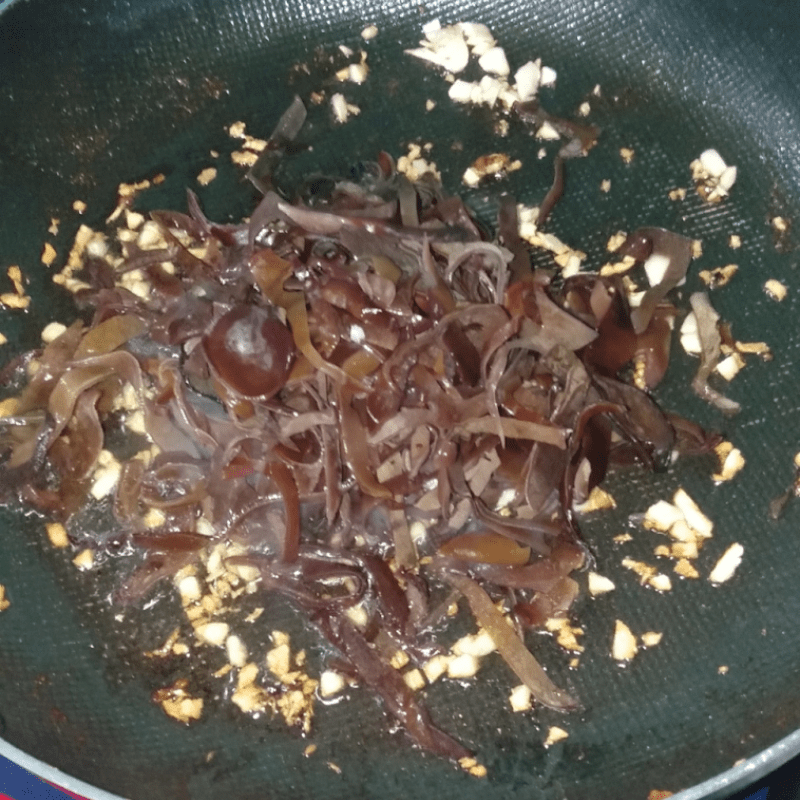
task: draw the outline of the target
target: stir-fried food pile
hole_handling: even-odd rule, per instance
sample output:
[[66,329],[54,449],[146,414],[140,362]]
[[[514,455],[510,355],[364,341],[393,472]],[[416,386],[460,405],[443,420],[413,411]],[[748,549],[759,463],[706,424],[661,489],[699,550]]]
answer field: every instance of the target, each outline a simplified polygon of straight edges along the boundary
[[[621,276],[580,273],[567,278],[532,266],[513,197],[499,197],[496,235],[487,235],[458,196],[449,196],[430,172],[411,182],[384,152],[354,180],[314,180],[291,202],[273,190],[270,176],[284,143],[301,128],[305,110],[295,102],[250,173],[264,195],[247,222],[235,225],[210,222],[190,191],[187,212],[159,211],[115,248],[87,245],[73,272],[85,318],[64,329],[40,351],[26,355],[4,369],[5,382],[19,386],[1,426],[0,500],[34,507],[104,557],[127,557],[132,568],[114,596],[117,603],[142,602],[159,582],[183,573],[222,541],[236,546],[224,566],[255,581],[258,591],[287,597],[336,650],[338,669],[373,690],[415,743],[440,755],[463,760],[468,750],[433,724],[419,696],[390,661],[398,649],[420,667],[443,650],[436,637],[450,603],[463,596],[483,631],[536,702],[566,711],[578,701],[551,681],[524,643],[525,631],[567,613],[579,589],[571,574],[591,560],[576,528],[575,511],[610,470],[621,466],[664,467],[674,452],[704,453],[718,441],[695,426],[660,409],[649,393],[666,371],[675,309],[667,293],[683,279],[692,254],[689,239],[651,227],[631,233],[618,253],[640,264],[659,260],[662,274],[632,308]],[[74,521],[87,504],[109,504],[117,532],[95,540]]]

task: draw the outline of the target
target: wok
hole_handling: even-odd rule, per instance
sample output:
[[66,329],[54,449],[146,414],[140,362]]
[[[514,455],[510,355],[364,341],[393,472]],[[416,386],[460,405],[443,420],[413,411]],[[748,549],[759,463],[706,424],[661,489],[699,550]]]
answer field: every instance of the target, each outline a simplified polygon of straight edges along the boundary
[[[131,798],[381,798],[434,797],[596,800],[646,797],[651,789],[672,790],[680,799],[722,797],[800,751],[800,592],[800,504],[790,504],[780,521],[768,519],[768,502],[792,482],[800,392],[797,259],[792,231],[776,240],[771,218],[795,219],[800,183],[800,56],[795,45],[800,27],[793,3],[752,1],[634,0],[504,3],[491,0],[366,1],[213,0],[19,0],[0,7],[0,266],[22,265],[34,303],[27,312],[0,311],[3,361],[38,345],[40,330],[51,320],[71,321],[72,305],[39,261],[51,216],[61,218],[54,242],[62,264],[80,222],[99,228],[114,204],[117,183],[164,173],[166,183],[141,196],[137,208],[184,207],[184,190],[218,149],[220,176],[199,196],[209,218],[237,220],[251,211],[257,195],[227,159],[234,146],[225,126],[242,119],[254,136],[266,136],[296,92],[307,97],[326,77],[326,56],[340,43],[367,49],[372,72],[364,85],[346,88],[363,112],[335,129],[320,109],[300,137],[313,147],[287,168],[288,181],[311,169],[339,174],[383,148],[400,156],[411,141],[432,141],[434,158],[453,192],[469,159],[499,147],[515,148],[524,165],[504,186],[530,205],[540,201],[551,180],[550,162],[535,159],[539,143],[516,134],[498,146],[486,116],[451,105],[440,75],[403,55],[431,18],[488,23],[514,65],[539,56],[558,71],[557,88],[542,95],[549,111],[570,115],[599,83],[591,117],[603,130],[592,157],[569,163],[567,192],[551,218],[551,231],[590,253],[590,267],[599,265],[608,235],[642,225],[660,225],[704,241],[698,268],[737,262],[736,278],[712,298],[741,341],[767,340],[775,357],[768,363],[752,360],[726,391],[743,403],[740,415],[726,419],[687,390],[696,363],[679,355],[658,395],[661,404],[724,434],[742,450],[748,464],[732,484],[713,485],[709,460],[688,462],[659,475],[619,476],[609,484],[619,508],[582,525],[600,571],[619,585],[605,598],[582,598],[575,610],[587,645],[578,670],[549,641],[535,647],[551,674],[581,698],[582,709],[568,717],[546,710],[520,716],[505,709],[510,677],[500,661],[481,672],[480,688],[438,683],[427,697],[435,720],[478,753],[489,774],[481,781],[412,748],[363,691],[316,714],[313,758],[303,757],[304,742],[277,722],[245,718],[229,705],[215,704],[199,723],[184,729],[149,701],[150,692],[170,679],[167,668],[144,662],[140,652],[162,643],[172,624],[167,600],[117,621],[107,602],[108,575],[78,573],[67,557],[48,546],[41,520],[16,511],[0,510],[0,576],[12,603],[0,617],[0,733],[14,757],[31,757],[108,792]],[[683,485],[715,522],[717,534],[698,559],[703,575],[732,541],[744,545],[744,563],[728,585],[681,580],[664,596],[642,587],[619,565],[623,556],[650,558],[655,541],[641,532],[624,548],[611,542],[629,516]],[[690,184],[688,163],[709,146],[740,170],[731,198],[718,205],[704,205],[691,189],[684,202],[671,201],[666,190]],[[615,617],[637,630],[663,630],[663,642],[620,668],[607,655]],[[477,212],[491,222],[491,187],[466,194]],[[778,278],[790,288],[786,301],[777,304],[761,290],[766,278]],[[553,724],[567,728],[570,738],[547,749],[541,743]],[[290,609],[275,606],[275,627],[297,625]],[[379,36],[365,45],[358,33],[372,22]],[[313,656],[320,652],[312,634],[299,630]],[[636,152],[628,166],[617,155],[622,145]],[[741,235],[741,250],[728,249],[728,234]],[[85,216],[70,210],[75,199],[87,201]],[[694,267],[686,291],[702,288]],[[597,188],[606,177],[613,187],[606,196]]]

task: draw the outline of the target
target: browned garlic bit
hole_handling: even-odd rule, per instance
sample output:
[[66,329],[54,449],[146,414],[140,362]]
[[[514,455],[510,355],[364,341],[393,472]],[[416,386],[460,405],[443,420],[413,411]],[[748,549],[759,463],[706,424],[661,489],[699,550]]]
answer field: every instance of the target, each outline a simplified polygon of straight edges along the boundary
[[714,268],[710,270],[700,270],[699,276],[709,288],[719,288],[726,285],[736,273],[738,270],[738,265],[734,264],[730,264],[723,266]]
[[73,564],[81,570],[90,570],[94,565],[94,554],[93,550],[86,548],[78,553],[73,559]]
[[674,571],[683,578],[697,578],[699,575],[691,562],[696,559],[705,540],[711,537],[714,526],[682,488],[675,492],[672,504],[662,500],[650,506],[645,514],[642,524],[647,529],[668,535],[672,542],[668,545],[658,545],[654,551],[656,556],[671,558],[676,561]]
[[66,529],[62,523],[54,522],[45,524],[48,539],[54,548],[63,548],[69,545],[68,535]]
[[203,186],[206,186],[217,177],[217,170],[214,166],[205,168],[198,174],[197,179],[198,183]]
[[584,630],[577,626],[573,626],[566,617],[548,619],[544,625],[547,630],[556,634],[556,640],[559,645],[566,650],[578,653],[584,652],[585,647],[579,643],[576,637],[584,634]]
[[473,757],[466,756],[459,759],[458,762],[460,767],[466,772],[474,777],[483,778],[487,776],[487,770],[485,766],[481,764]]
[[7,610],[11,604],[7,597],[6,593],[6,589],[4,585],[0,583],[0,612]]
[[720,154],[715,149],[707,149],[698,158],[691,162],[690,167],[697,191],[706,202],[713,203],[718,203],[728,195],[736,180],[737,174],[737,167],[727,165]]
[[7,268],[7,276],[13,286],[14,292],[8,292],[0,293],[0,305],[4,306],[11,309],[26,309],[30,306],[31,298],[25,293],[22,271],[18,265],[13,265]]
[[512,161],[508,155],[503,153],[494,153],[478,157],[463,174],[462,181],[470,187],[475,187],[485,178],[502,176],[522,168],[522,163],[518,160]]
[[41,261],[44,265],[50,267],[55,260],[57,255],[55,248],[47,241],[43,246],[41,257]]
[[426,175],[431,175],[437,180],[441,181],[441,175],[435,163],[423,157],[423,150],[430,150],[417,143],[408,144],[408,153],[399,157],[397,161],[397,170],[413,182],[421,179]]
[[746,462],[740,450],[736,448],[730,442],[724,441],[718,444],[714,449],[720,463],[719,471],[711,476],[715,482],[731,481],[744,467]]
[[192,697],[188,692],[188,680],[179,678],[174,684],[155,691],[153,695],[154,702],[161,705],[166,714],[185,724],[189,724],[201,717],[204,703],[203,699]]

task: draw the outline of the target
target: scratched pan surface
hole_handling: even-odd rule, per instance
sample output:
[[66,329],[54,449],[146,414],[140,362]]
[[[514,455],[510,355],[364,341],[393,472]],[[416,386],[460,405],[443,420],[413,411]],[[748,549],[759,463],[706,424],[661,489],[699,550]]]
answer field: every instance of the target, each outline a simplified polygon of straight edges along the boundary
[[[99,227],[114,202],[117,182],[165,173],[166,183],[142,196],[139,207],[184,206],[183,190],[219,150],[218,180],[198,192],[210,217],[236,220],[250,211],[256,195],[228,160],[234,145],[224,126],[241,118],[252,134],[266,136],[296,91],[305,97],[331,73],[316,48],[330,54],[339,42],[358,47],[363,25],[375,22],[381,33],[366,46],[372,71],[366,85],[344,89],[362,114],[334,130],[324,109],[313,109],[301,141],[312,146],[284,174],[286,184],[311,169],[340,174],[382,148],[400,156],[409,141],[433,141],[433,156],[454,192],[463,169],[475,156],[503,148],[524,162],[506,186],[526,203],[539,201],[550,181],[549,159],[537,160],[539,144],[512,128],[508,141],[495,141],[489,116],[451,106],[441,76],[402,55],[427,19],[486,21],[517,66],[536,55],[558,70],[558,88],[543,92],[543,103],[555,113],[571,114],[598,82],[603,90],[591,113],[604,132],[590,158],[570,163],[568,192],[552,218],[552,231],[589,253],[588,266],[599,266],[606,237],[619,229],[658,224],[704,240],[698,268],[737,262],[740,273],[712,299],[741,341],[767,340],[775,353],[771,364],[752,361],[727,390],[744,408],[728,421],[686,391],[693,364],[679,353],[659,396],[664,405],[726,433],[744,453],[748,466],[730,486],[711,483],[712,461],[701,459],[657,476],[623,476],[611,482],[619,510],[583,525],[602,572],[617,581],[617,592],[577,604],[586,650],[573,671],[550,640],[530,640],[554,677],[580,697],[584,708],[572,716],[507,714],[505,697],[513,680],[500,662],[486,662],[478,689],[441,681],[427,693],[438,722],[476,751],[490,773],[482,782],[411,748],[363,692],[316,713],[314,757],[301,756],[306,743],[274,721],[244,719],[209,681],[203,720],[182,728],[149,701],[150,691],[174,679],[182,665],[146,663],[140,653],[163,642],[177,611],[168,597],[118,618],[105,600],[113,575],[81,575],[43,540],[41,521],[10,511],[0,511],[0,576],[13,605],[0,616],[0,735],[11,745],[99,788],[130,798],[376,798],[439,797],[595,800],[646,797],[650,789],[685,790],[684,798],[718,796],[797,751],[793,732],[800,728],[800,591],[800,503],[776,523],[767,519],[767,503],[792,480],[791,458],[799,447],[800,335],[794,237],[773,240],[768,220],[777,213],[793,220],[800,195],[800,63],[795,46],[800,20],[789,3],[625,0],[521,3],[433,0],[424,8],[399,0],[326,3],[270,0],[85,0],[81,3],[17,0],[0,14],[0,266],[22,264],[34,302],[28,313],[0,311],[3,360],[38,344],[38,331],[51,319],[70,321],[71,307],[38,262],[49,219],[62,219],[55,243],[61,264],[80,221]],[[675,579],[673,592],[663,596],[639,586],[619,565],[623,555],[651,560],[656,537],[640,531],[627,546],[611,543],[631,514],[683,484],[716,522],[716,534],[697,561],[703,576],[731,541],[745,545],[740,573],[726,586]],[[668,189],[689,184],[688,163],[713,145],[741,175],[729,202],[706,208],[691,190],[682,203],[667,199]],[[615,617],[636,631],[662,630],[664,640],[621,669],[607,655]],[[292,630],[318,664],[321,650],[284,607],[271,604],[273,626]],[[788,298],[777,305],[760,288],[770,276],[788,284]],[[545,750],[541,743],[552,723],[569,730],[569,739]],[[467,197],[489,219],[490,190],[479,189]],[[635,149],[635,161],[625,166],[617,153],[622,145]],[[89,204],[83,219],[68,209],[76,197]],[[744,242],[735,254],[725,243],[734,230]],[[701,288],[695,269],[685,291]]]

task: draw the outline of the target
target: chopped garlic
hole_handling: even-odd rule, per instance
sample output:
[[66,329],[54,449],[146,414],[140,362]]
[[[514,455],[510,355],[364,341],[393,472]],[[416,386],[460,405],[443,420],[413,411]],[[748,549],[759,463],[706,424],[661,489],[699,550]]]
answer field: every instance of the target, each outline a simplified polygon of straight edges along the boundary
[[543,744],[547,748],[558,742],[566,739],[569,735],[567,731],[557,726],[553,726],[549,728],[548,734]]
[[541,68],[540,61],[529,61],[517,70],[514,75],[515,89],[519,97],[522,102],[533,99],[536,95],[540,84],[541,76]]
[[504,77],[510,75],[510,68],[504,50],[500,47],[495,46],[483,54],[479,59],[479,65],[485,72]]
[[187,691],[188,681],[184,679],[179,679],[172,686],[157,690],[154,694],[154,700],[161,705],[165,713],[183,723],[187,724],[201,717],[204,702],[202,698],[192,698]]
[[726,285],[736,273],[738,270],[738,265],[734,264],[729,264],[724,266],[715,268],[711,270],[701,270],[699,273],[700,278],[711,288],[718,288]]
[[406,53],[420,59],[428,61],[443,68],[452,74],[457,74],[465,69],[469,60],[469,50],[462,31],[460,27],[455,25],[436,29],[427,26],[422,28],[427,38],[419,48],[407,49]]
[[541,74],[540,85],[546,87],[552,87],[555,85],[557,78],[557,72],[553,68],[546,66],[541,66]]
[[231,160],[235,165],[249,167],[254,165],[258,161],[258,156],[255,152],[247,151],[235,151],[231,153]]
[[478,670],[480,665],[479,659],[472,655],[468,654],[464,654],[455,657],[450,660],[447,666],[447,671],[448,677],[455,679],[468,679],[474,677]]
[[55,249],[51,243],[47,242],[43,245],[43,249],[40,258],[41,262],[46,266],[50,267],[55,260],[57,254]]
[[785,284],[775,279],[768,279],[764,285],[764,290],[770,298],[778,302],[782,302],[787,296],[788,290]]
[[586,649],[578,642],[577,636],[583,635],[584,631],[579,627],[571,625],[569,620],[565,616],[546,619],[545,626],[547,630],[556,634],[556,642],[563,648],[569,651],[580,653]]
[[374,39],[378,34],[379,30],[377,26],[372,23],[364,28],[361,32],[361,37],[366,41]]
[[87,548],[79,552],[73,559],[73,564],[81,570],[88,570],[92,568],[94,563],[94,559],[93,550]]
[[555,141],[560,139],[560,134],[550,122],[545,121],[536,132],[536,138],[547,141]]
[[199,580],[192,574],[181,579],[177,586],[180,597],[183,605],[188,605],[201,599],[202,595],[202,591]]
[[228,659],[231,665],[235,667],[244,667],[247,662],[247,648],[239,636],[235,635],[229,635],[225,642],[226,650]]
[[229,627],[227,623],[215,621],[217,622],[209,622],[198,625],[195,629],[195,634],[200,641],[205,644],[217,646],[222,646],[225,642],[229,633]]
[[588,587],[589,593],[593,596],[598,596],[612,591],[616,588],[614,583],[608,578],[593,571],[588,572]]
[[363,84],[367,79],[369,68],[365,61],[355,64],[350,64],[347,69],[347,80],[358,85]]
[[276,646],[267,652],[266,657],[266,664],[271,673],[280,679],[291,671],[291,652],[289,644],[284,642]]
[[420,670],[415,668],[403,674],[403,678],[407,686],[413,691],[417,691],[423,688],[426,684],[423,674]]
[[207,167],[200,172],[197,177],[197,181],[200,185],[205,186],[215,179],[217,175],[217,169],[214,167]]
[[447,673],[449,664],[453,657],[442,654],[437,654],[427,661],[423,666],[423,671],[428,682],[431,683],[435,682],[438,678]]
[[350,606],[345,612],[350,621],[358,627],[362,628],[366,626],[368,622],[368,613],[365,607],[359,604],[359,605]]
[[466,654],[471,656],[480,657],[488,655],[496,650],[496,644],[488,632],[483,629],[475,634],[467,635],[458,640],[451,648],[452,652],[457,656]]
[[681,577],[691,579],[698,579],[700,575],[696,568],[692,564],[687,558],[682,558],[677,561],[673,571]]
[[623,662],[629,661],[635,657],[638,652],[638,647],[636,639],[627,625],[620,620],[616,620],[612,646],[612,656],[616,661]]
[[640,637],[643,645],[646,647],[650,647],[658,645],[661,641],[664,633],[652,631],[644,632]]
[[459,26],[465,38],[467,43],[474,55],[480,56],[495,46],[496,42],[489,29],[485,24],[470,22],[462,22]]
[[684,517],[680,509],[664,500],[660,500],[649,507],[646,512],[642,523],[643,527],[662,532],[667,532],[679,521],[683,521]]
[[746,363],[740,354],[736,352],[721,360],[715,367],[715,372],[728,381],[731,381],[745,365]]
[[712,203],[718,202],[726,197],[735,183],[737,176],[737,168],[726,164],[721,155],[715,149],[708,149],[690,164],[693,179],[698,192],[705,201]]
[[704,169],[713,177],[718,178],[726,171],[727,165],[719,153],[713,149],[708,149],[699,155],[699,160]]
[[744,457],[739,449],[734,447],[730,442],[722,442],[714,448],[720,462],[720,467],[719,472],[712,475],[712,479],[717,482],[726,481],[731,480],[746,464]]
[[67,531],[63,524],[58,522],[52,522],[45,525],[48,538],[52,546],[58,548],[63,548],[69,545],[69,540]]
[[655,253],[647,258],[643,266],[649,283],[651,287],[661,283],[671,263],[671,258],[665,254]]
[[702,345],[701,345],[698,332],[697,319],[693,311],[687,315],[681,326],[680,331],[680,338],[681,344],[685,351],[690,355],[700,355],[702,351]]
[[67,329],[64,324],[57,322],[51,322],[45,326],[41,333],[41,338],[44,343],[48,344],[52,342],[62,334]]
[[532,705],[532,692],[528,686],[522,684],[513,688],[509,696],[509,702],[513,712],[523,712],[531,709]]
[[595,486],[586,501],[575,508],[581,513],[588,513],[605,510],[610,510],[616,508],[616,502],[611,494],[606,491],[599,486]]
[[0,583],[0,612],[7,610],[11,604],[6,595],[6,589],[4,585]]
[[335,121],[341,124],[345,123],[349,117],[349,115],[345,98],[341,93],[336,93],[331,96],[330,102]]
[[93,478],[93,482],[90,488],[90,494],[97,500],[101,500],[112,492],[115,488],[119,480],[121,473],[121,464],[115,461],[106,466],[102,466],[95,471]]
[[320,674],[319,690],[320,696],[324,698],[330,698],[341,692],[346,687],[346,681],[343,675],[333,670],[325,670]]
[[744,550],[743,546],[738,543],[733,543],[725,552],[716,564],[709,575],[709,581],[715,584],[720,584],[726,582],[732,577],[742,561]]
[[684,489],[680,488],[675,492],[673,499],[674,504],[680,509],[684,516],[688,525],[702,538],[710,538],[713,534],[713,523],[700,509],[693,499],[686,493]]
[[660,573],[653,576],[647,580],[647,584],[658,591],[664,592],[672,590],[672,584],[670,578],[664,574]]
[[396,649],[392,655],[389,662],[392,667],[399,670],[406,666],[410,660],[408,655],[403,649]]

